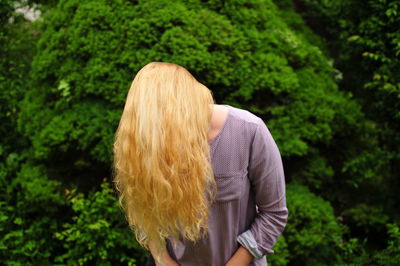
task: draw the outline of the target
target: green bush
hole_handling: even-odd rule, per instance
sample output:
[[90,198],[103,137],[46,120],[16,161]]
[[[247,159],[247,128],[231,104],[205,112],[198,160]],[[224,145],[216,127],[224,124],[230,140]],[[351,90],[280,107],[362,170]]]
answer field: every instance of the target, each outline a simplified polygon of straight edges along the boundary
[[288,222],[283,234],[288,245],[289,253],[290,254],[289,261],[297,265],[322,265],[331,264],[340,261],[340,244],[342,240],[343,229],[338,222],[334,215],[332,206],[326,201],[312,193],[306,187],[296,184],[287,184],[287,204],[289,212]]
[[376,253],[374,257],[379,265],[398,265],[400,262],[400,228],[399,224],[392,224],[388,223],[387,226],[387,230],[390,238],[389,238],[386,249],[383,250]]
[[68,200],[73,210],[73,214],[71,220],[62,225],[62,229],[55,233],[55,237],[62,242],[65,252],[55,258],[55,262],[70,265],[144,265],[147,253],[137,243],[125,220],[125,218],[117,203],[116,196],[108,183],[104,182],[101,186],[101,190],[90,194],[86,197],[81,193],[77,193],[76,190],[68,191]]
[[337,67],[346,72],[343,83],[344,88],[351,90],[359,98],[369,116],[380,122],[393,122],[387,125],[388,129],[399,129],[398,125],[400,120],[399,112],[400,106],[399,101],[393,99],[399,98],[400,90],[400,73],[398,68],[400,49],[399,43],[400,31],[398,25],[400,18],[400,0],[388,1],[384,0],[380,1],[368,0],[369,1],[354,0],[326,1],[302,0],[303,15],[313,29],[327,39],[332,54],[335,58]]
[[387,223],[386,226],[387,233],[389,237],[386,248],[379,250],[366,250],[366,238],[362,242],[355,238],[351,238],[348,242],[341,243],[341,247],[343,256],[343,260],[342,264],[351,265],[398,265],[400,262],[400,236],[399,225],[394,223]]
[[[116,195],[108,183],[102,183],[100,191],[90,193],[86,196],[82,193],[78,193],[75,188],[70,190],[66,188],[62,189],[59,182],[47,178],[45,166],[36,166],[29,163],[22,163],[26,155],[10,154],[6,164],[0,164],[0,179],[1,183],[0,198],[0,260],[7,265],[53,265],[59,263],[70,265],[83,265],[92,264],[113,265],[117,264],[132,265],[144,265],[147,252],[138,245],[128,226],[124,216],[117,203]],[[13,169],[17,171],[16,176],[11,176]]]
[[[62,0],[53,10],[44,16],[40,38],[30,74],[33,83],[24,100],[18,122],[20,132],[32,141],[35,152],[35,158],[48,162],[49,166],[59,167],[53,155],[69,165],[79,165],[82,176],[89,175],[92,164],[101,165],[105,168],[111,164],[111,143],[129,86],[135,73],[149,61],[164,61],[177,63],[185,67],[212,90],[216,100],[251,110],[266,120],[284,156],[305,156],[305,162],[300,169],[311,163],[313,156],[327,156],[315,150],[314,145],[331,143],[333,135],[344,130],[352,130],[355,121],[362,121],[362,114],[349,93],[339,91],[335,82],[337,73],[320,49],[289,27],[272,1],[266,0],[217,2],[213,1],[147,1],[137,4],[127,1],[94,1]],[[305,183],[312,184],[314,179],[323,177],[310,172],[311,178]],[[328,160],[324,170],[329,176],[330,166]],[[76,173],[67,172],[63,174],[77,177]],[[68,156],[68,154],[82,154],[86,156]],[[306,179],[299,175],[296,179]]]
[[290,255],[289,253],[288,246],[286,242],[285,237],[282,235],[278,237],[278,239],[273,248],[275,254],[267,255],[267,261],[268,265],[275,266],[283,266],[288,264]]
[[[346,143],[336,143],[338,148],[350,147],[353,156],[344,163],[342,169],[347,184],[355,188],[352,192],[341,185],[337,195],[337,208],[343,210],[343,214],[357,237],[361,235],[367,236],[368,242],[367,246],[374,249],[382,249],[387,241],[385,225],[390,217],[393,222],[400,219],[398,208],[400,184],[398,180],[400,139],[399,131],[400,119],[400,81],[399,62],[400,48],[399,44],[400,36],[400,1],[348,0],[331,1],[327,0],[303,0],[294,2],[295,7],[306,21],[309,27],[321,36],[336,67],[344,74],[340,86],[341,90],[350,91],[361,105],[363,111],[370,121],[359,134],[355,134],[356,138],[346,135]],[[359,146],[360,140],[368,145]]]
[[[0,259],[4,264],[11,265],[28,265],[34,263],[42,265],[49,265],[55,255],[60,252],[61,246],[54,238],[54,234],[62,224],[68,214],[66,202],[61,193],[60,183],[47,178],[44,166],[35,166],[28,163],[22,163],[24,156],[13,153],[9,155],[6,164],[1,164],[0,179],[2,185],[0,193],[0,233],[2,237],[0,239]],[[16,176],[12,176],[12,169],[17,166],[17,172]]]

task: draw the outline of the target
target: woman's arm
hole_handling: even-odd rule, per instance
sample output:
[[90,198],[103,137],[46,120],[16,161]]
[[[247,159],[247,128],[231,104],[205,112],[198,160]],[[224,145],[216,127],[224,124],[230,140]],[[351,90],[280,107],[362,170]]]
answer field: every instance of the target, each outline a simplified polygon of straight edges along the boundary
[[155,261],[157,266],[179,266],[179,264],[174,260],[171,257],[166,249],[165,250],[162,254],[162,258],[164,262],[164,264],[160,263],[162,262],[157,261],[156,250],[154,245],[151,241],[149,244],[149,248],[152,255]]
[[255,259],[261,259],[264,255],[275,253],[272,249],[278,238],[282,233],[286,225],[288,216],[288,210],[286,203],[285,178],[283,164],[279,149],[267,126],[260,117],[255,132],[251,146],[248,169],[249,175],[249,179],[255,194],[255,202],[258,208],[258,211],[252,223],[248,229],[237,237],[237,241],[252,254]]
[[254,258],[248,250],[242,246],[240,246],[233,256],[230,259],[225,265],[226,266],[246,266],[252,262]]

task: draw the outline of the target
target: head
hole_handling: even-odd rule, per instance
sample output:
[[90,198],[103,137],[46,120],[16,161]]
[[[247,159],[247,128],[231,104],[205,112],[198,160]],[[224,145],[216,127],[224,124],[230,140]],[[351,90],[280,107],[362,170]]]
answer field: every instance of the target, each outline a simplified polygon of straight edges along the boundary
[[182,237],[195,242],[200,237],[206,237],[208,228],[206,223],[210,204],[215,199],[216,185],[211,164],[208,137],[211,126],[212,106],[214,102],[212,92],[205,86],[199,82],[184,68],[176,64],[161,62],[151,62],[140,69],[134,78],[128,93],[124,108],[116,134],[113,148],[114,156],[113,169],[115,186],[119,193],[119,203],[126,215],[128,222],[140,244],[148,250],[150,242],[154,244],[159,254],[166,245],[165,238],[178,239]]

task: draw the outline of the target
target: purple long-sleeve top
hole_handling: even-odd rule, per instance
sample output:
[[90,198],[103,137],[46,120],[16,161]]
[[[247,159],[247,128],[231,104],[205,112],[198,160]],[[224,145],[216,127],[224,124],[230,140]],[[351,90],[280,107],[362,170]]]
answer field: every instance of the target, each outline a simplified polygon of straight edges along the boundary
[[227,118],[218,135],[210,143],[212,164],[218,188],[215,202],[211,205],[209,217],[207,223],[209,228],[207,237],[202,238],[196,243],[180,238],[178,244],[174,247],[171,240],[167,238],[167,250],[173,259],[183,266],[224,266],[242,244],[254,257],[253,262],[248,265],[267,266],[266,255],[274,253],[272,248],[283,231],[287,223],[288,211],[286,204],[285,181],[283,165],[279,150],[269,130],[263,120],[249,111],[228,105],[224,105],[229,109]]

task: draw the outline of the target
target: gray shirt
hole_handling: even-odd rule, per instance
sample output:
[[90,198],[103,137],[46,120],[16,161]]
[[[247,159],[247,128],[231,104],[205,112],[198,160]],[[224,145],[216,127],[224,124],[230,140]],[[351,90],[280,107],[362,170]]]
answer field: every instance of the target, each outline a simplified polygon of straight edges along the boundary
[[218,187],[216,200],[210,208],[209,218],[207,223],[209,227],[208,236],[200,239],[197,244],[182,238],[178,239],[178,244],[174,247],[171,240],[167,238],[167,250],[173,259],[183,266],[223,266],[234,254],[241,244],[255,257],[250,265],[267,266],[266,255],[274,253],[272,248],[287,223],[288,211],[286,204],[285,181],[283,165],[279,150],[269,130],[263,120],[249,111],[225,104],[229,110],[227,118],[219,134],[210,142],[212,165]]

